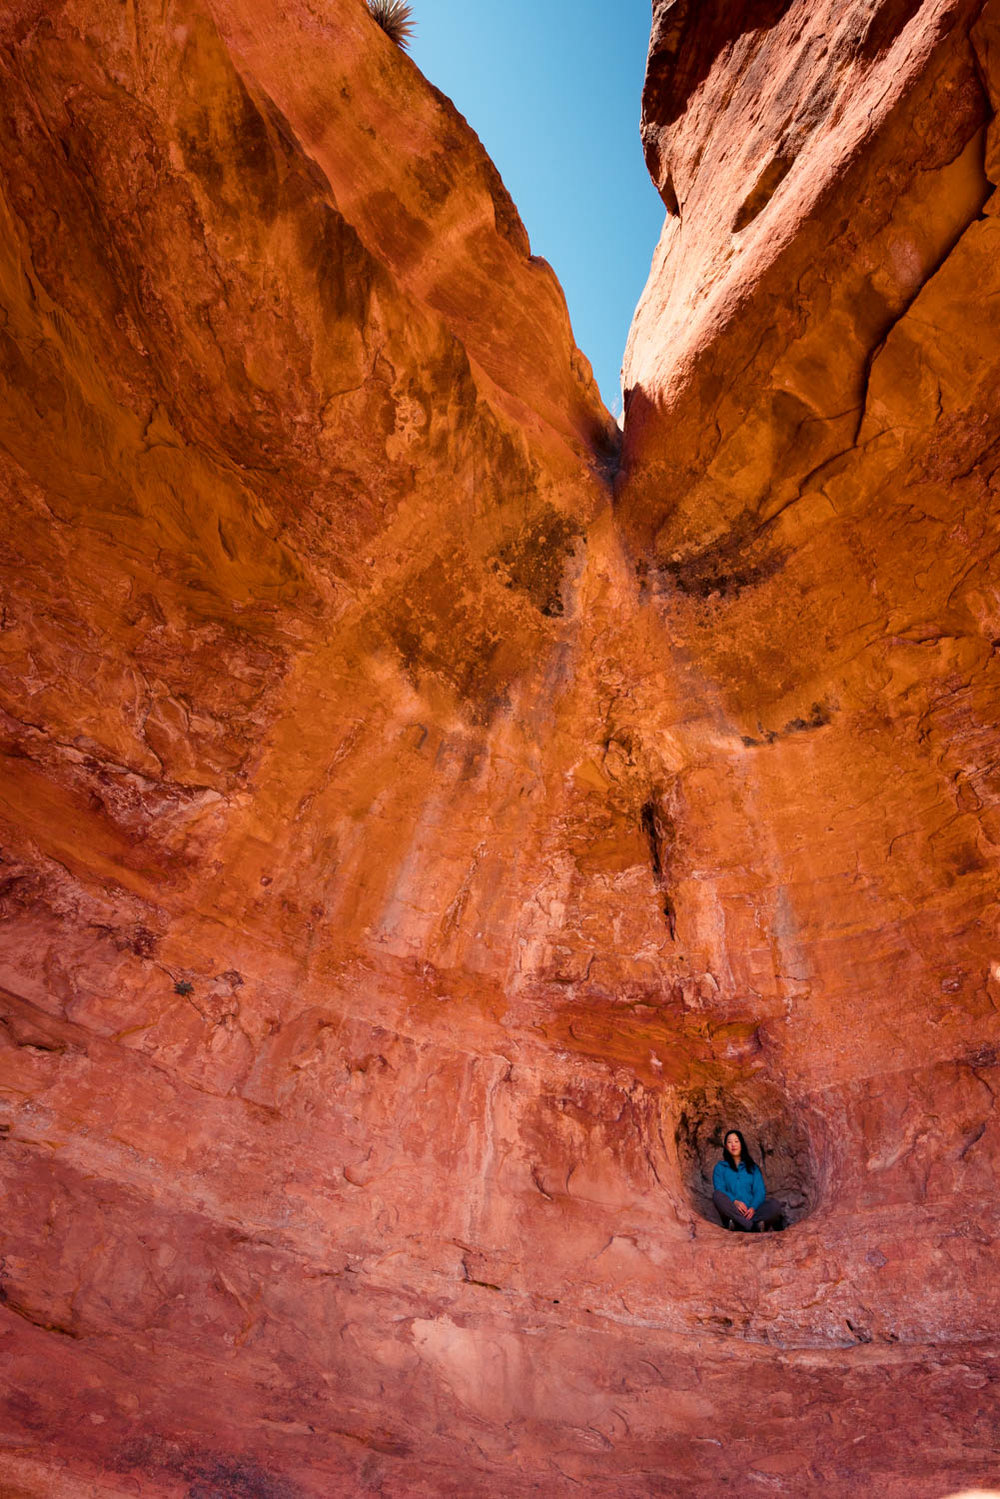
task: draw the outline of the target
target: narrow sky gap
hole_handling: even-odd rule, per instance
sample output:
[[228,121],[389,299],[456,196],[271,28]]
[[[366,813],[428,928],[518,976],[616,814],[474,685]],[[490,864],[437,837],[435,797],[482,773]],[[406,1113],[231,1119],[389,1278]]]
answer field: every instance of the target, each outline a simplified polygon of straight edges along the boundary
[[414,0],[413,58],[430,81],[452,98],[478,135],[497,166],[528,230],[533,251],[550,261],[566,293],[576,341],[592,363],[605,401],[614,414],[621,412],[620,367],[632,314],[645,282],[663,218],[662,204],[646,173],[639,137],[641,92],[650,23],[649,0],[509,0],[502,8],[464,0]]

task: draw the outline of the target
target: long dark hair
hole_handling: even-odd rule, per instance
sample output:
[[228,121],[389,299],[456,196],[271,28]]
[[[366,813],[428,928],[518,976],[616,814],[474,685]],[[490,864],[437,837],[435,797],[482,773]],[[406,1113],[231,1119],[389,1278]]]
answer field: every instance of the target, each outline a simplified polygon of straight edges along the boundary
[[[735,1170],[740,1164],[744,1165],[751,1176],[758,1168],[749,1151],[743,1135],[738,1129],[728,1128],[723,1132],[723,1155],[728,1165]],[[741,1154],[739,1163],[734,1160],[727,1147],[728,1136],[735,1134],[740,1141],[741,1149]]]

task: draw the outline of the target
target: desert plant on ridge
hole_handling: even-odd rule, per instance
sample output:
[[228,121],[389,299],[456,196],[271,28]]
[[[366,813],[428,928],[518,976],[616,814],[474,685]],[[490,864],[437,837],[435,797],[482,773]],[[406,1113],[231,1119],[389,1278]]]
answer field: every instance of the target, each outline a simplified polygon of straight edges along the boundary
[[368,8],[373,18],[390,39],[403,48],[407,48],[415,26],[412,16],[412,6],[403,0],[367,0]]

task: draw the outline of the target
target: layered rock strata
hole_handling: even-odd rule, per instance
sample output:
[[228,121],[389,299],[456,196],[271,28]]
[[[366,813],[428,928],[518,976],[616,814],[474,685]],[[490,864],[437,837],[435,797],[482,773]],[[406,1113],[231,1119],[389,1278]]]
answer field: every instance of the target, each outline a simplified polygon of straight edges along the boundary
[[[3,568],[0,1160],[3,1172],[0,1486],[13,1496],[245,1496],[809,1493],[931,1497],[994,1476],[997,1428],[997,948],[997,337],[996,100],[1000,20],[995,4],[656,3],[642,137],[668,217],[627,352],[624,448],[574,344],[562,296],[471,130],[353,0],[293,5],[16,0],[0,21]],[[721,1118],[746,1126],[793,1221],[785,1235],[729,1236],[710,1220],[705,1179]]]

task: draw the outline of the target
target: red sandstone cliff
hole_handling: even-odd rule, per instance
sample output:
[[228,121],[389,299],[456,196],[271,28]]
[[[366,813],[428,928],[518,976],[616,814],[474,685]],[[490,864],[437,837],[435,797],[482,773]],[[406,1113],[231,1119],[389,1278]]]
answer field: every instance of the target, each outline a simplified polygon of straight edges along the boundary
[[[1000,22],[995,4],[656,4],[642,135],[668,217],[627,351],[625,448],[612,495],[616,435],[572,338],[561,294],[469,127],[351,0],[283,8],[241,0],[159,6],[17,0],[0,19],[0,345],[3,547],[0,1133],[5,1209],[0,1236],[0,1489],[13,1496],[254,1496],[812,1493],[926,1496],[995,1476],[997,1276],[997,639],[998,271],[995,115]],[[702,1169],[719,1114],[756,1128],[795,1225],[748,1241],[705,1221]]]

